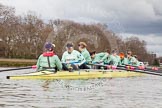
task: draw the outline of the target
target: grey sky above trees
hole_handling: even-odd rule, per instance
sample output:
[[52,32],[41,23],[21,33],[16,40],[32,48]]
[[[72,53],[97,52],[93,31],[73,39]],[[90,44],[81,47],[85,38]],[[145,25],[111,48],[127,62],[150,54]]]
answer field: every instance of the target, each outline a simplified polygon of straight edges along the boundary
[[42,19],[46,20],[51,19],[67,19],[79,22],[90,23],[99,22],[108,24],[109,28],[123,36],[123,38],[132,36],[136,36],[146,41],[148,45],[147,46],[148,50],[160,54],[158,55],[162,55],[162,47],[161,49],[162,43],[162,5],[161,7],[162,1],[160,0],[107,0],[56,0],[0,0],[0,3],[7,5],[12,6],[16,8],[16,13],[19,14],[24,14],[28,12],[29,11],[33,11],[37,13],[35,14],[41,15]]

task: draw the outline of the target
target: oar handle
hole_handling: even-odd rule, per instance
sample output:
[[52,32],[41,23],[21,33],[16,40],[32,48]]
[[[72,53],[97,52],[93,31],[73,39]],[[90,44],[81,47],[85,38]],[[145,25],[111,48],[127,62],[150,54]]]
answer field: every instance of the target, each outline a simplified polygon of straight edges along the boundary
[[126,67],[128,69],[133,69],[146,70],[153,71],[157,71],[160,70],[156,67],[146,68],[148,67],[142,66],[138,66],[126,65],[125,66],[121,65],[117,67]]
[[32,68],[32,69],[36,69],[37,67],[37,65],[33,65]]

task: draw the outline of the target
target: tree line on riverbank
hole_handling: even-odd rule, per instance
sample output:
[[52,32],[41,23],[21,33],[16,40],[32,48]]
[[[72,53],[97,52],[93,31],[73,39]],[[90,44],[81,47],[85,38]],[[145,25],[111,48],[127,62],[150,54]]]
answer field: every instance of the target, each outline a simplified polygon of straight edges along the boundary
[[148,53],[146,49],[146,42],[136,37],[131,37],[123,40],[122,38],[118,36],[110,30],[108,28],[105,24],[84,24],[66,20],[50,20],[46,21],[40,18],[42,17],[33,12],[28,12],[27,14],[19,16],[15,14],[15,8],[7,6],[0,4],[0,57],[7,58],[20,58],[33,59],[38,58],[38,57],[42,52],[44,44],[47,40],[55,44],[56,46],[55,50],[57,54],[58,54],[60,58],[62,54],[65,49],[65,44],[69,41],[70,41],[74,42],[75,46],[76,49],[77,47],[77,43],[80,41],[85,41],[88,45],[88,50],[91,51],[95,50],[98,52],[102,52],[106,50],[104,49],[108,49],[112,50],[113,48],[117,48],[120,52],[124,52],[129,49],[133,50],[134,55],[138,55],[138,57],[141,61],[145,61],[152,62],[154,58],[154,56],[153,55]]

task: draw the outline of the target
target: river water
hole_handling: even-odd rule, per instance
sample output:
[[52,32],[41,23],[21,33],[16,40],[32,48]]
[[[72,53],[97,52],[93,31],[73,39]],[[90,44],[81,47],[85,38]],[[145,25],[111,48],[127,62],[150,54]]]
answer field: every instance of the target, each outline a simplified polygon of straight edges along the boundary
[[162,108],[162,77],[158,76],[147,75],[142,77],[120,78],[108,79],[74,80],[49,80],[51,81],[45,80],[12,80],[6,79],[6,76],[11,75],[19,75],[25,73],[29,73],[35,70],[24,70],[5,72],[0,72],[0,108],[85,108],[141,108]]

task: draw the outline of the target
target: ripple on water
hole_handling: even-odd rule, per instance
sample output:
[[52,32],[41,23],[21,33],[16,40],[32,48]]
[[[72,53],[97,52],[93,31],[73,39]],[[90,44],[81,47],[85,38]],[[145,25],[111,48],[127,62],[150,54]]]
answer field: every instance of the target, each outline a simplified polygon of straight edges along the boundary
[[[90,87],[93,89],[87,89],[83,90],[73,89],[72,90],[68,89],[62,85],[57,81],[34,80],[5,80],[5,76],[9,75],[13,75],[17,74],[30,72],[32,70],[28,70],[24,71],[19,71],[13,72],[1,73],[0,82],[0,107],[5,108],[42,108],[48,108],[61,107],[74,108],[78,107],[81,108],[85,107],[94,108],[108,108],[106,107],[113,108],[158,108],[162,107],[162,87],[161,85],[162,81],[162,77],[152,76],[139,77],[129,78],[124,78],[108,79],[104,80],[100,79],[90,80],[83,80],[71,81],[73,80],[68,81],[62,80],[63,84],[66,84],[75,88],[85,88]],[[102,83],[102,86],[96,85]]]

